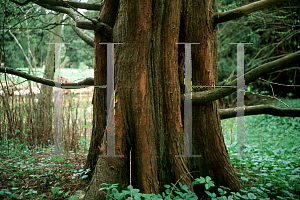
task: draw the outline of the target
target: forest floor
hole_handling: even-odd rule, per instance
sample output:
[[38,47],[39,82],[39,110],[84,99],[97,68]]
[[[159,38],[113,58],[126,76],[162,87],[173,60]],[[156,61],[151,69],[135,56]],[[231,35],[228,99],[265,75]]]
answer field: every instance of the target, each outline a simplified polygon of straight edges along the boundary
[[1,145],[1,153],[0,158],[1,162],[0,189],[0,197],[6,199],[65,199],[73,195],[79,194],[78,191],[86,191],[88,184],[87,176],[85,176],[85,171],[82,170],[86,160],[86,155],[82,154],[72,154],[65,157],[56,157],[51,151],[47,151],[40,150],[39,152],[35,151],[28,152],[20,151],[14,147],[6,147]]
[[[242,186],[241,192],[245,194],[247,199],[288,199],[299,199],[300,189],[300,117],[280,117],[268,115],[245,116],[245,140],[246,154],[252,156],[246,157],[231,157],[231,161],[236,171]],[[46,148],[35,147],[30,149],[26,144],[19,144],[14,140],[4,141],[0,141],[0,199],[67,199],[74,200],[79,198],[75,195],[85,194],[89,183],[87,172],[83,170],[86,159],[86,154],[82,152],[71,152],[65,157],[56,157],[53,153],[53,145]],[[236,150],[235,130],[236,128],[236,118],[222,120],[222,130],[227,148],[230,155],[234,154]],[[300,100],[284,101],[291,107],[299,107]]]

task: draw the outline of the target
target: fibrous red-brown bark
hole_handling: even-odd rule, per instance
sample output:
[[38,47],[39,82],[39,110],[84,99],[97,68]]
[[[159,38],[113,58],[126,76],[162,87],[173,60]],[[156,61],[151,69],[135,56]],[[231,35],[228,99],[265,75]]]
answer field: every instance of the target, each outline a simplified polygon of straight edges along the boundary
[[[190,159],[189,168],[190,171],[199,171],[193,175],[197,178],[200,176],[205,177],[210,175],[216,186],[224,186],[228,187],[233,191],[238,191],[240,186],[229,157],[224,141],[221,128],[220,119],[217,111],[218,107],[216,101],[203,104],[193,105],[193,123],[193,155],[201,155],[201,158],[194,158]],[[217,65],[218,48],[217,41],[217,27],[212,25],[212,21],[211,21],[215,8],[214,1],[198,1],[185,1],[184,3],[182,25],[182,39],[186,42],[200,42],[200,45],[192,45],[192,62],[193,60],[192,81],[192,85],[217,85],[218,70]],[[205,195],[204,190],[204,186],[196,185],[194,188],[197,195],[201,196]],[[208,89],[193,89],[194,92]],[[183,65],[179,67],[182,71]]]
[[[119,183],[119,189],[125,189],[129,184],[129,152],[132,147],[132,184],[135,188],[139,188],[143,193],[161,193],[165,184],[175,183],[178,179],[192,190],[191,181],[191,176],[185,175],[190,171],[201,171],[193,178],[209,175],[217,183],[229,187],[235,191],[239,190],[239,184],[229,159],[222,135],[216,102],[211,102],[204,105],[193,106],[193,154],[201,155],[203,158],[179,158],[174,155],[184,155],[183,137],[184,138],[181,102],[181,95],[184,91],[183,78],[184,48],[176,42],[200,42],[200,45],[193,45],[193,85],[208,85],[217,83],[217,32],[210,22],[214,7],[214,1],[195,1],[166,0],[145,2],[133,1],[120,1],[117,19],[114,27],[113,41],[124,44],[115,46],[115,88],[116,94],[115,123],[116,155],[124,155],[124,158],[99,158],[91,185],[86,198],[105,198],[98,191],[100,183]],[[94,106],[98,106],[101,96],[95,92]],[[197,187],[195,192],[199,195],[203,194],[202,188]],[[96,70],[97,64],[96,60],[95,75],[95,84],[99,84],[96,80],[96,76],[100,76]],[[95,52],[96,58],[101,53]],[[100,48],[95,51],[106,51]],[[94,113],[94,119],[98,113]]]

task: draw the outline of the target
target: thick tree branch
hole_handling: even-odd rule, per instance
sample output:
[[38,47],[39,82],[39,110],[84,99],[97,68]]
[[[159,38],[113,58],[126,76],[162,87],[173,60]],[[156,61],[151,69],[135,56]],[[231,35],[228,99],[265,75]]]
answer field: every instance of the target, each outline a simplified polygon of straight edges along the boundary
[[[255,106],[246,106],[245,109],[245,116],[250,115],[269,114],[269,115],[287,117],[300,117],[300,108],[283,108],[278,106],[270,105],[257,105]],[[229,109],[220,109],[218,110],[221,119],[233,118],[236,117],[236,108],[231,108]]]
[[[268,63],[262,65],[250,71],[245,74],[245,83],[246,85],[254,81],[260,77],[273,71],[285,68],[294,63],[299,63],[300,61],[300,51],[295,52],[284,57]],[[198,103],[204,103],[216,100],[229,95],[237,90],[236,88],[219,88],[217,89],[212,89],[207,91],[197,92],[192,93],[192,100],[193,104]],[[235,80],[231,82],[227,85],[237,85],[237,80]],[[184,100],[184,95],[182,94],[181,98],[183,102]],[[242,78],[244,77],[239,77]]]
[[87,30],[93,30],[99,32],[100,34],[110,38],[112,37],[112,27],[111,27],[107,24],[101,22],[93,23],[89,21],[81,20],[80,20],[76,22],[76,27]]
[[27,4],[31,2],[31,0],[27,0],[23,2],[19,2],[15,0],[9,0],[12,2],[18,5],[22,6]]
[[10,68],[0,67],[0,72],[6,73],[14,75],[27,79],[27,80],[31,80],[35,82],[50,86],[55,87],[56,84],[67,85],[67,86],[64,86],[61,88],[68,89],[75,89],[73,88],[68,86],[78,86],[80,85],[80,88],[82,88],[94,85],[94,79],[90,77],[85,79],[84,80],[77,83],[65,83],[55,82],[52,80],[47,79],[38,77],[31,75],[28,74],[19,70],[17,70]]
[[90,46],[93,47],[94,45],[94,40],[86,34],[80,29],[72,25],[71,26],[72,28],[75,33],[84,41]]
[[[296,63],[300,61],[300,51],[295,52],[289,55],[271,62],[262,65],[252,70],[245,74],[245,84],[248,84],[254,81],[258,78],[275,70],[278,70],[284,68],[292,63]],[[236,91],[236,88],[220,88],[218,89],[214,89],[206,91],[198,92],[194,92],[192,95],[193,99],[192,100],[193,104],[210,102],[221,98],[227,96],[232,93]],[[9,68],[6,68],[6,73],[16,75],[24,78],[30,80],[47,85],[51,86],[55,86],[55,83],[53,81],[33,76],[20,71]],[[227,85],[235,85],[238,83],[234,80]],[[0,72],[5,72],[5,68],[0,66]],[[184,99],[184,93],[181,96],[183,103]],[[64,85],[73,85],[73,83],[67,84]],[[90,80],[94,80],[91,77]],[[244,77],[239,77],[242,78]],[[89,84],[92,85],[94,84]]]
[[[25,78],[25,79],[34,81],[38,83],[44,84],[50,86],[55,87],[55,84],[68,85],[68,86],[66,86],[62,86],[62,88],[67,89],[72,89],[69,86],[76,86],[80,85],[82,87],[81,88],[90,86],[94,85],[94,79],[90,77],[85,79],[84,80],[77,83],[59,83],[55,82],[52,80],[42,78],[31,75],[30,75],[19,70],[12,69],[10,68],[0,67],[0,72],[2,72],[15,75],[21,77]],[[277,116],[300,117],[300,108],[282,108],[277,106],[269,105],[259,105],[255,106],[246,106],[245,109],[245,116],[249,115],[268,114],[276,116]],[[231,108],[229,109],[219,109],[218,113],[219,112],[221,119],[231,118],[236,117],[236,108]]]
[[[76,2],[72,1],[53,0],[52,0],[37,0],[39,1],[34,1],[34,3],[38,2],[42,4],[48,4],[54,6],[70,7],[69,6],[69,5],[75,8],[85,9],[87,10],[91,10],[100,11],[101,4],[93,3]],[[28,0],[22,3],[15,0],[9,0],[12,2],[18,5],[22,6],[27,4],[30,2],[32,2],[32,0]]]
[[71,6],[75,8],[85,9],[87,10],[91,10],[100,11],[101,4],[93,3],[76,2],[72,1],[53,0],[38,0],[40,3],[47,4],[54,6],[70,7]]
[[111,27],[107,24],[100,22],[94,22],[83,20],[81,20],[79,16],[72,10],[71,9],[58,6],[53,6],[45,4],[42,4],[38,2],[34,2],[37,4],[47,9],[62,13],[64,13],[68,15],[75,21],[76,25],[76,27],[87,30],[92,30],[97,31],[101,34],[107,37],[111,38],[112,34],[112,27]]
[[285,0],[260,0],[262,1],[255,2],[235,9],[227,12],[217,13],[213,15],[213,19],[212,19],[214,27],[216,24],[221,23],[228,21],[233,20],[240,17],[244,16],[256,11],[261,10],[263,9],[282,2]]
[[36,4],[49,10],[52,10],[60,13],[64,13],[68,15],[77,23],[77,21],[80,21],[80,17],[72,10],[71,9],[58,6],[51,6],[46,4],[38,3],[40,2],[35,2]]

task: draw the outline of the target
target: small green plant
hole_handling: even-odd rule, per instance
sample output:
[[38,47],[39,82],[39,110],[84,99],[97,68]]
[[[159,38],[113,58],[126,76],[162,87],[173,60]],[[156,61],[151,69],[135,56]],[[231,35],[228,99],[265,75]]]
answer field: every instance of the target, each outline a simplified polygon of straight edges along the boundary
[[215,186],[213,182],[209,176],[208,176],[204,179],[203,177],[197,178],[195,180],[192,184],[193,186],[197,184],[203,184],[203,183],[205,184],[205,188],[208,190],[210,187]]
[[169,185],[164,185],[165,189],[166,188],[165,192],[162,193],[162,197],[165,199],[170,199],[168,198],[177,199],[186,199],[197,200],[198,198],[195,193],[191,192],[186,185],[183,185],[179,182],[178,181],[179,188],[175,185],[172,183],[170,184],[174,186],[172,187]]
[[74,195],[72,196],[71,196],[67,199],[70,200],[78,200],[79,199],[78,196]]
[[165,189],[166,188],[165,192],[162,193],[162,195],[158,194],[159,195],[151,194],[142,194],[138,192],[141,190],[132,188],[132,186],[128,185],[127,190],[123,190],[120,194],[116,188],[117,188],[118,183],[116,184],[109,185],[109,184],[104,183],[99,186],[104,185],[107,187],[100,188],[99,191],[103,190],[107,191],[106,195],[106,199],[108,200],[113,199],[121,200],[131,198],[131,194],[134,199],[156,200],[171,199],[185,199],[196,200],[198,199],[195,193],[189,191],[187,185],[182,185],[179,181],[179,184],[178,182],[179,188],[173,184],[172,183],[173,187],[169,185],[164,185]]
[[248,193],[248,198],[247,195],[241,195],[238,191],[237,193],[233,192],[229,192],[232,194],[231,195],[227,195],[226,196],[227,192],[226,190],[230,190],[229,188],[222,186],[221,186],[218,188],[219,196],[216,195],[218,194],[212,193],[208,191],[210,187],[214,187],[215,186],[214,183],[208,175],[206,178],[200,177],[201,178],[196,178],[192,183],[193,186],[197,184],[205,184],[206,191],[204,192],[213,200],[232,200],[234,195],[234,199],[256,199],[255,195],[251,193]]
[[57,187],[55,186],[59,184],[60,183],[57,183],[53,186],[55,187],[52,187],[51,191],[53,195],[60,195],[64,192],[61,190],[63,188]]
[[88,173],[92,170],[90,169],[85,169],[87,170],[80,169],[78,173],[75,174],[81,177],[79,178],[82,180],[87,178],[88,177]]
[[63,162],[64,160],[64,158],[62,157],[51,157],[51,160],[49,161],[56,162]]
[[30,196],[33,194],[37,194],[37,191],[36,191],[32,189],[28,190],[30,191],[26,190],[25,191],[24,197],[25,196],[31,195]]

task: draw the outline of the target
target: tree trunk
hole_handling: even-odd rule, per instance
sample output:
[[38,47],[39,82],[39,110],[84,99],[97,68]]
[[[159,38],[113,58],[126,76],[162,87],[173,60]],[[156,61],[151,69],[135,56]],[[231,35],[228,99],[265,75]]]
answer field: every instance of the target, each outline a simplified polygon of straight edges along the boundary
[[[104,130],[106,130],[106,89],[99,88],[95,88],[93,98],[93,127],[90,145],[89,151],[84,169],[90,169],[89,177],[91,178],[93,173],[99,156],[101,151],[99,147],[102,146],[102,142],[104,134]],[[95,61],[94,72],[94,85],[106,85],[107,81],[106,76],[107,76],[106,51],[107,47],[103,44],[98,44],[101,42],[112,42],[111,38],[100,36],[99,32],[95,31],[94,48]],[[107,5],[106,2],[102,3],[100,15],[99,17],[101,21],[113,27],[115,22],[116,16],[119,0],[114,0],[116,1],[111,1],[111,3]]]
[[[164,190],[163,185],[173,183],[180,179],[181,183],[186,185],[199,196],[204,196],[203,188],[199,187],[192,188],[191,183],[194,179],[187,175],[188,171],[199,171],[192,174],[193,178],[199,178],[199,176],[210,176],[217,186],[224,185],[235,191],[239,191],[239,184],[230,161],[221,130],[220,120],[217,110],[217,102],[211,102],[204,105],[193,105],[193,155],[201,155],[201,158],[174,157],[177,155],[184,155],[183,108],[180,95],[184,92],[183,72],[184,68],[184,46],[176,43],[181,42],[201,42],[197,45],[192,45],[193,53],[193,85],[210,85],[217,84],[217,27],[213,27],[210,22],[215,6],[214,1],[196,1],[164,0],[162,1],[148,1],[144,3],[137,1],[120,1],[116,23],[113,30],[113,41],[123,43],[122,45],[115,45],[115,89],[116,93],[115,122],[115,145],[116,155],[124,155],[124,158],[115,158],[109,157],[98,159],[90,187],[86,195],[86,199],[104,199],[104,194],[98,191],[100,183],[119,183],[119,191],[126,188],[130,183],[129,171],[130,161],[128,156],[132,147],[131,165],[132,169],[131,179],[133,187],[140,189],[142,193],[160,193]],[[105,119],[99,111],[105,109],[103,102],[105,95],[100,96],[95,89],[94,110],[94,123],[104,124]],[[96,80],[102,79],[97,71],[103,67],[104,61],[99,67],[96,60],[103,60],[105,50],[99,46],[94,49],[96,62],[95,69],[95,84],[107,84]],[[102,129],[94,129],[92,138],[96,138],[95,134],[101,134]],[[99,34],[95,34],[95,43],[100,38]],[[132,145],[127,141],[131,141]]]
[[[216,186],[213,191],[217,193],[217,186],[223,186],[228,187],[233,191],[239,191],[240,185],[229,157],[224,141],[221,125],[221,119],[217,112],[218,106],[218,100],[201,105],[193,105],[192,117],[193,119],[193,155],[201,155],[201,158],[194,158],[190,159],[189,168],[190,171],[199,171],[193,174],[194,178],[210,176],[214,182]],[[213,27],[210,19],[215,11],[215,1],[194,1],[185,1],[183,10],[182,39],[180,40],[187,42],[199,42],[202,44],[196,45],[192,45],[192,54],[193,65],[192,75],[193,85],[218,85],[218,66],[217,62],[218,58],[218,49],[217,26]],[[198,196],[204,196],[204,186],[196,185],[194,188],[195,192]],[[181,55],[181,64],[179,69],[183,70],[183,64],[184,62]],[[193,89],[194,92],[203,91],[209,89]],[[185,88],[184,87],[181,81],[181,88]]]
[[[42,84],[40,94],[39,101],[40,109],[39,113],[40,127],[38,127],[40,131],[38,131],[38,136],[39,142],[42,141],[44,145],[48,145],[48,140],[53,140],[53,139],[51,135],[52,130],[53,100],[53,88]],[[53,44],[47,44],[48,46],[47,58],[45,67],[44,72],[44,78],[51,80],[55,79],[54,78],[54,73],[55,65],[54,61],[55,49],[55,45]],[[53,33],[50,34],[50,43],[59,43],[60,41],[60,36],[62,31],[62,27],[63,26],[59,25],[52,29]],[[63,18],[63,14],[56,14],[53,19],[54,23],[59,23]]]

